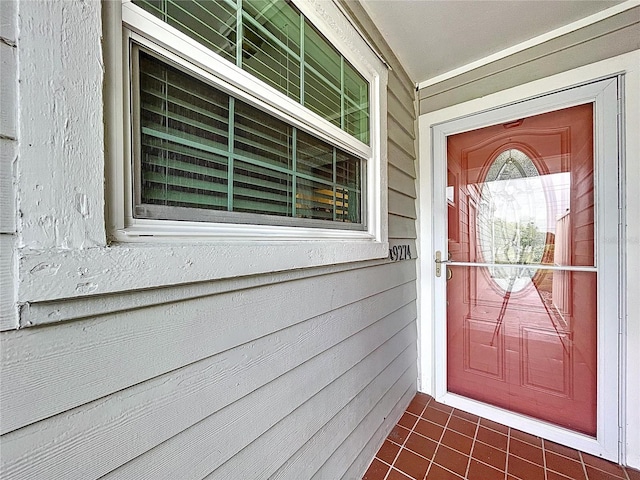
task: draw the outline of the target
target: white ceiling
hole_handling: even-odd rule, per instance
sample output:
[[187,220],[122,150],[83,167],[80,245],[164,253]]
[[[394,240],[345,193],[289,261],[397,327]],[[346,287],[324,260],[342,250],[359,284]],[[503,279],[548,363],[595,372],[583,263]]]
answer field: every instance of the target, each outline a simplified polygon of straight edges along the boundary
[[359,0],[362,4],[414,82],[419,83],[479,60],[523,42],[622,3],[623,0],[407,0]]

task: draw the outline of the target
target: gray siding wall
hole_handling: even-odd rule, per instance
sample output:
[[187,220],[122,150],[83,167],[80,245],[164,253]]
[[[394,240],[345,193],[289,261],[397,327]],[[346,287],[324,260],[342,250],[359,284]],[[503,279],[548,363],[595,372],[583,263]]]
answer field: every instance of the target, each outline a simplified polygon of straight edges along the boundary
[[640,45],[640,5],[580,29],[574,31],[452,78],[419,90],[419,105],[420,115],[526,83],[639,49]]
[[17,130],[16,99],[17,79],[17,50],[16,46],[17,32],[17,24],[16,5],[12,2],[3,2],[0,12],[0,192],[0,329],[16,324],[16,313],[14,303],[13,249],[16,241],[15,200],[13,181],[13,167],[16,156]]
[[[415,393],[417,379],[415,221],[415,131],[416,105],[413,85],[384,43],[377,44],[393,67],[389,83],[389,227],[391,245],[409,245],[413,259],[396,262],[381,260],[212,282],[23,306],[20,325],[44,323],[37,316],[61,311],[66,321],[12,330],[15,320],[4,324],[0,339],[3,384],[0,390],[1,479],[92,479],[101,478],[160,479],[317,479],[360,478],[383,440]],[[11,140],[5,129],[3,112],[2,137],[2,252],[12,252],[15,235],[13,193],[6,195],[5,166],[13,163]],[[5,113],[5,82],[12,74],[6,69],[3,43],[3,109]],[[370,22],[359,9],[354,12],[371,33]],[[3,5],[3,35],[6,15],[17,16]],[[13,292],[7,302],[9,310],[14,309]]]
[[[388,85],[388,168],[389,242],[391,247],[403,245],[409,247],[412,259],[398,262],[400,267],[415,274],[417,253],[416,213],[417,105],[415,85],[360,4],[350,0],[340,0],[340,3],[388,63],[390,67]],[[411,389],[385,418],[371,418],[362,437],[370,439],[349,467],[344,478],[360,478],[366,469],[384,440],[403,412],[407,401],[414,396],[416,383]],[[339,461],[345,465],[352,454],[345,444],[345,453],[333,457],[314,479],[331,479],[331,470]],[[417,371],[410,367],[417,379]],[[411,288],[415,289],[416,285],[414,280]],[[411,328],[417,329],[417,324]],[[354,431],[354,436],[360,434]]]

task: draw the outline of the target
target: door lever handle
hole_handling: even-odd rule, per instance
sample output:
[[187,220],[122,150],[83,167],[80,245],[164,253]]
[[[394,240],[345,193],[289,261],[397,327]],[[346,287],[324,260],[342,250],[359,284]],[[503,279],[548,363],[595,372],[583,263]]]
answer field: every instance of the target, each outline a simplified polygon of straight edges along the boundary
[[442,264],[450,263],[451,262],[450,255],[449,253],[448,258],[447,260],[442,260],[442,255],[441,251],[437,250],[435,254],[435,260],[436,266],[435,270],[436,277],[440,277],[442,274]]

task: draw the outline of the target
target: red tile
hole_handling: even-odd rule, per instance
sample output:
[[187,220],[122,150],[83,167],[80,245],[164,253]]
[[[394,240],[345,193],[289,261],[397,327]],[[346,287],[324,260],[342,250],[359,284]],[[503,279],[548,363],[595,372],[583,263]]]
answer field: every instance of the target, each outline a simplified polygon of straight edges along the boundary
[[508,434],[508,431],[510,429],[506,426],[481,417],[480,424],[483,426],[504,434]]
[[442,444],[438,446],[433,462],[459,475],[464,476],[469,462],[469,457],[457,451],[447,447]]
[[421,414],[425,407],[427,402],[415,397],[410,403],[408,407],[407,408],[407,412],[409,412],[419,416]]
[[430,395],[424,394],[426,393],[417,392],[414,398],[416,400],[423,403],[425,406],[433,399]]
[[447,421],[449,417],[449,413],[444,412],[440,410],[434,408],[429,404],[422,414],[422,418],[443,426],[446,425]]
[[473,438],[476,432],[477,424],[468,421],[455,416],[451,416],[447,425],[447,428],[457,431],[457,432]]
[[515,455],[521,458],[537,464],[544,467],[543,458],[543,453],[542,449],[528,443],[523,442],[517,439],[512,437],[509,442],[509,455]]
[[614,475],[621,478],[625,478],[624,472],[621,466],[600,458],[584,453],[582,453],[582,457],[585,464],[596,468],[607,473]]
[[406,449],[402,449],[393,466],[411,477],[418,479],[423,479],[429,466],[430,461]]
[[512,428],[510,433],[511,437],[538,447],[538,448],[542,448],[542,439],[521,431],[513,429]]
[[470,454],[473,443],[473,439],[469,437],[465,436],[447,428],[445,431],[441,441],[441,443],[466,455]]
[[408,438],[403,448],[407,448],[420,455],[430,460],[432,458],[437,446],[437,443],[429,439],[415,433],[412,433]]
[[507,447],[507,436],[494,431],[484,427],[480,426],[477,431],[476,440],[492,446],[501,450],[506,451]]
[[376,456],[377,457],[387,463],[391,465],[395,459],[397,454],[400,449],[400,446],[395,444],[388,440],[385,441],[378,452]]
[[560,455],[548,451],[545,452],[546,462],[546,467],[548,470],[552,470],[576,480],[584,480],[585,478],[583,467],[581,463]]
[[469,468],[466,478],[469,480],[504,480],[505,473],[504,470],[501,471],[488,466],[484,464],[472,459]]
[[401,472],[392,468],[389,473],[387,477],[387,480],[415,480]]
[[586,467],[587,473],[589,480],[619,480],[625,477],[620,477],[616,475],[611,474],[587,465]]
[[403,427],[396,425],[391,432],[387,438],[392,441],[400,445],[402,445],[408,436],[410,431]]
[[423,420],[419,420],[417,424],[414,429],[414,431],[422,435],[438,442],[439,442],[443,432],[444,428],[441,426],[431,422]]
[[463,478],[463,477],[457,475],[433,463],[425,480],[459,480]]
[[573,479],[549,470],[546,471],[547,479],[548,480],[573,480]]
[[477,423],[479,421],[480,417],[477,416],[461,410],[455,409],[454,408],[453,415],[455,416],[464,419],[473,423]]
[[363,480],[383,480],[385,477],[389,469],[389,466],[384,464],[379,459],[374,458],[374,459],[363,477]]
[[580,457],[578,451],[565,446],[547,440],[543,440],[544,446],[545,451],[549,451],[575,460],[580,461]]
[[508,468],[508,473],[522,480],[545,480],[544,468],[540,466],[514,456],[508,456],[507,462]]
[[629,480],[640,480],[640,471],[632,469],[628,467],[627,466],[626,470]]
[[453,410],[453,408],[444,404],[433,401],[429,403],[429,407],[432,408],[439,410],[448,414],[450,414]]
[[475,442],[472,453],[472,457],[486,464],[504,471],[506,464],[506,452],[497,449],[479,442]]
[[419,417],[410,413],[404,413],[398,422],[398,424],[403,426],[410,430],[412,430],[416,423]]

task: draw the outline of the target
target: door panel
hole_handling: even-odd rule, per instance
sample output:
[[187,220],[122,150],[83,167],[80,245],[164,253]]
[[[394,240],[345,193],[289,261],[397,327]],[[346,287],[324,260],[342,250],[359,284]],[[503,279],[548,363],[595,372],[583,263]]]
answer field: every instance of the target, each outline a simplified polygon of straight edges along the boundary
[[451,277],[447,285],[447,391],[530,416],[591,436],[597,435],[597,270],[595,265],[593,104],[589,103],[447,137],[447,232]]

